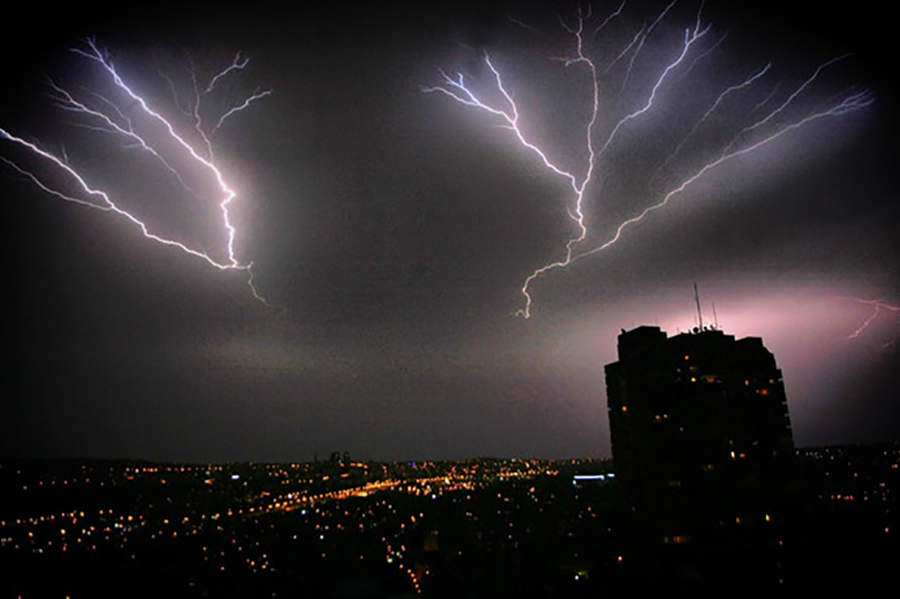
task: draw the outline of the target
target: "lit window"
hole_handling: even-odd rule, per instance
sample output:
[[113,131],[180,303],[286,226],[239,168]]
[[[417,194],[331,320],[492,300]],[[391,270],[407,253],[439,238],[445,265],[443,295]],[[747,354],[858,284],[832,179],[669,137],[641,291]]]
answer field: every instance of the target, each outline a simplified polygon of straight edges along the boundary
[[683,544],[688,543],[690,539],[689,535],[668,535],[663,537],[664,544]]

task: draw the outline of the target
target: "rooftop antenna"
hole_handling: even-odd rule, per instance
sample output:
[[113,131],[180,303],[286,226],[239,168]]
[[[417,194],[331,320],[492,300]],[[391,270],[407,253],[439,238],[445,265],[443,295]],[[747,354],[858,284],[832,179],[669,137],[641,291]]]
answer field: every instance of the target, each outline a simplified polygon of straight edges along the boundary
[[703,329],[703,323],[701,307],[697,283],[695,281],[694,285],[695,299],[697,309],[699,326],[699,330],[702,331]]
[[717,315],[714,302],[712,302],[712,308],[714,320],[714,325],[717,330],[719,329],[719,323],[717,317]]

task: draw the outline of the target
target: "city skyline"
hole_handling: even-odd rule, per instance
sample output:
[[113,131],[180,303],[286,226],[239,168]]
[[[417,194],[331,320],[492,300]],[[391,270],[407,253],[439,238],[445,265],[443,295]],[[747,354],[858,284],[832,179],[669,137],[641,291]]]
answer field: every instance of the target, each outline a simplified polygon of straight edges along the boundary
[[[699,13],[712,41],[661,88],[654,109],[622,130],[632,137],[653,124],[648,145],[617,137],[618,164],[603,163],[587,211],[595,248],[626,218],[657,200],[625,184],[651,177],[670,154],[729,81],[736,85],[771,61],[773,77],[752,99],[799,88],[817,67],[851,53],[822,77],[826,92],[870,88],[873,104],[803,126],[761,149],[723,164],[604,250],[534,281],[530,319],[520,318],[522,284],[536,268],[563,257],[572,231],[569,187],[551,174],[495,118],[423,89],[438,85],[443,71],[486,81],[482,52],[489,52],[514,99],[533,98],[521,118],[571,136],[553,140],[556,158],[583,175],[584,157],[560,150],[584,128],[583,106],[566,104],[585,88],[577,72],[566,71],[536,87],[558,58],[574,55],[570,28],[579,15],[577,5],[458,5],[410,11],[397,5],[350,12],[333,8],[296,23],[278,14],[182,13],[176,24],[160,14],[141,22],[95,13],[70,13],[65,26],[37,31],[22,46],[4,41],[5,55],[20,57],[0,106],[0,128],[72,159],[107,159],[127,146],[72,141],[74,115],[55,107],[45,78],[78,90],[88,69],[68,51],[90,37],[113,56],[124,80],[142,85],[161,106],[170,101],[158,73],[172,78],[190,60],[207,80],[240,56],[250,60],[241,80],[226,90],[239,99],[262,89],[272,93],[229,120],[212,142],[235,191],[236,251],[241,264],[253,264],[253,283],[270,307],[253,297],[244,271],[223,272],[190,255],[151,242],[106,213],[63,202],[5,163],[0,166],[0,182],[16,234],[6,239],[14,297],[7,328],[15,356],[9,363],[0,455],[140,458],[177,461],[308,460],[339,449],[361,459],[453,459],[480,455],[551,458],[610,455],[603,365],[614,360],[617,332],[650,323],[674,334],[696,326],[693,284],[699,285],[704,316],[737,337],[760,336],[782,366],[797,446],[887,440],[900,435],[900,415],[892,399],[897,386],[898,286],[896,263],[898,211],[893,196],[895,108],[878,56],[887,40],[866,27],[876,14],[768,17],[772,2],[741,10],[682,1],[659,22],[675,45],[648,37],[646,71],[634,70],[635,82],[656,80]],[[668,3],[631,2],[623,8],[621,35],[634,32],[663,13]],[[710,80],[718,86],[694,106],[673,92]],[[151,197],[164,186],[142,173],[131,180]],[[0,156],[21,165],[23,153],[4,140]],[[593,5],[596,21],[617,11],[617,2]],[[609,65],[615,49],[597,44],[596,57]],[[836,98],[816,91],[810,111]],[[207,252],[222,251],[201,237]]]

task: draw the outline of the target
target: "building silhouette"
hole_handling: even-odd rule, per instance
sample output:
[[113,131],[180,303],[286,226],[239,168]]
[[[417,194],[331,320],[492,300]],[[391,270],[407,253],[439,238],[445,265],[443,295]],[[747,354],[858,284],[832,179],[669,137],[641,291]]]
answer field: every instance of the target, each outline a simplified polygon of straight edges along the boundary
[[759,338],[737,339],[714,328],[700,328],[670,338],[657,327],[643,326],[618,336],[618,361],[605,367],[613,456],[618,478],[634,520],[636,558],[654,573],[657,583],[692,593],[747,595],[776,587],[784,580],[783,561],[786,524],[790,521],[795,492],[794,447],[782,376],[773,357]]

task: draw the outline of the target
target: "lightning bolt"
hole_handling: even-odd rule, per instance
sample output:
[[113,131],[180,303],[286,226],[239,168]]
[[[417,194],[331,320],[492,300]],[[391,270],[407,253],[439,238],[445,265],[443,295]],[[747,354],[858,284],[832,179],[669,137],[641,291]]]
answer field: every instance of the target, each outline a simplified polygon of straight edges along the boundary
[[900,306],[892,305],[882,300],[872,300],[854,299],[859,303],[871,306],[873,307],[873,311],[860,325],[854,332],[845,337],[846,340],[856,339],[869,328],[869,326],[873,323],[883,310],[894,312],[900,312]]
[[[536,156],[552,174],[567,182],[573,193],[568,213],[576,232],[566,242],[564,256],[535,269],[524,281],[521,291],[525,303],[516,313],[526,319],[531,317],[533,302],[531,287],[535,281],[553,270],[567,267],[581,259],[598,253],[615,244],[626,229],[640,222],[649,214],[663,208],[692,185],[722,165],[767,145],[795,130],[819,119],[839,116],[871,105],[874,99],[868,90],[846,92],[826,106],[807,112],[788,121],[788,111],[796,105],[825,70],[848,57],[839,56],[823,63],[779,104],[732,135],[729,142],[711,159],[682,175],[645,208],[619,224],[609,239],[588,249],[589,230],[585,215],[589,188],[598,178],[599,165],[622,136],[622,132],[654,110],[666,92],[676,84],[676,71],[684,75],[709,56],[724,42],[724,35],[702,49],[704,39],[711,30],[711,25],[703,23],[701,2],[694,24],[685,29],[681,43],[656,72],[648,91],[636,102],[637,106],[615,121],[601,141],[597,141],[601,91],[600,77],[608,75],[617,63],[627,62],[620,92],[630,86],[640,56],[677,2],[671,2],[650,24],[643,27],[632,37],[623,50],[614,53],[611,61],[602,71],[586,47],[623,9],[622,5],[596,28],[588,41],[586,31],[591,15],[579,9],[575,27],[559,20],[574,49],[571,57],[562,61],[566,67],[579,65],[591,84],[591,111],[584,128],[584,153],[587,157],[579,175],[555,162],[539,144],[525,135],[521,126],[521,113],[493,58],[485,52],[483,60],[493,76],[494,88],[490,91],[499,98],[492,103],[467,83],[462,73],[451,76],[441,70],[442,83],[423,88],[424,92],[442,94],[463,105],[489,113],[500,120],[503,127],[513,132],[519,143]],[[759,85],[772,66],[771,62],[720,93],[649,180],[651,184],[729,97]],[[777,93],[773,90],[770,96],[758,103],[751,113],[762,110]],[[615,177],[615,173],[604,173],[605,179]]]
[[666,168],[681,152],[689,140],[691,140],[700,128],[712,115],[728,96],[744,89],[750,86],[758,79],[762,77],[770,70],[772,63],[768,62],[763,68],[749,76],[741,83],[727,88],[718,96],[713,104],[707,110],[669,156],[657,170],[654,178]]
[[812,113],[793,123],[752,144],[738,150],[726,151],[717,159],[707,163],[692,175],[686,178],[678,185],[665,194],[661,200],[643,210],[637,215],[624,221],[619,225],[611,239],[599,246],[581,253],[573,257],[573,261],[601,252],[617,242],[626,228],[639,222],[650,213],[665,207],[671,199],[685,191],[688,187],[719,166],[739,156],[748,154],[770,143],[796,129],[816,120],[827,117],[843,115],[850,111],[859,109],[869,105],[874,101],[869,92],[865,90],[848,96],[833,106],[819,112]]
[[[579,179],[577,175],[554,163],[541,148],[527,138],[520,127],[519,109],[513,97],[505,88],[500,73],[493,64],[488,54],[484,53],[484,61],[494,77],[497,91],[501,94],[503,101],[501,105],[493,105],[483,100],[467,86],[463,74],[459,73],[453,78],[442,72],[444,85],[422,88],[425,93],[441,93],[461,103],[490,113],[505,121],[505,127],[512,131],[523,146],[538,156],[547,169],[568,182],[574,194],[573,208],[569,209],[569,216],[575,225],[577,234],[566,243],[566,258],[557,264],[561,266],[570,263],[576,245],[585,239],[588,232],[582,207],[585,190],[591,181],[596,163],[596,153],[593,140],[593,132],[599,110],[599,89],[596,65],[584,52],[584,36],[585,16],[579,13],[577,27],[562,25],[577,41],[574,57],[563,60],[564,66],[582,65],[589,72],[592,83],[592,107],[589,120],[585,129],[585,145],[588,157],[584,175]],[[523,292],[526,298],[526,304],[518,313],[526,318],[530,317],[531,297],[528,291],[530,282],[554,266],[548,265],[534,272],[524,283]],[[616,15],[612,15],[603,24],[607,23]]]
[[[220,214],[224,257],[215,258],[205,251],[178,240],[153,232],[148,224],[109,193],[93,185],[69,160],[65,153],[55,154],[33,142],[0,128],[0,138],[24,150],[75,187],[79,193],[69,193],[47,182],[47,177],[41,177],[11,160],[0,156],[0,160],[31,181],[48,194],[83,206],[114,213],[138,229],[144,237],[157,243],[174,248],[200,259],[216,269],[246,272],[248,285],[257,300],[267,303],[253,283],[252,263],[241,262],[237,257],[235,247],[237,230],[232,221],[231,208],[237,194],[227,182],[224,174],[214,162],[210,136],[231,116],[272,92],[258,90],[228,109],[207,134],[200,117],[200,106],[204,97],[212,92],[220,81],[234,72],[243,70],[249,61],[238,54],[232,64],[212,77],[202,93],[194,93],[192,131],[200,136],[204,151],[192,145],[176,126],[125,82],[107,52],[101,49],[93,39],[87,39],[84,47],[71,49],[75,55],[97,65],[116,94],[116,98],[93,91],[83,91],[81,98],[54,82],[50,81],[51,97],[56,107],[80,117],[77,126],[93,131],[117,136],[127,141],[130,148],[136,148],[150,155],[196,199],[201,199],[201,194],[188,181],[187,172],[199,170],[214,183],[217,198],[215,204]],[[177,168],[176,160],[185,161],[185,165]],[[196,87],[196,75],[192,72]]]

